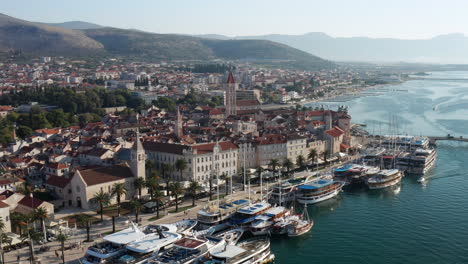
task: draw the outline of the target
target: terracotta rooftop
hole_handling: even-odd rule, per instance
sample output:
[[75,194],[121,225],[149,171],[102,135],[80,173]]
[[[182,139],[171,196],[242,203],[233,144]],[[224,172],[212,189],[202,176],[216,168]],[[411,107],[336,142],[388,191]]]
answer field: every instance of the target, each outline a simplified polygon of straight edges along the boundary
[[125,178],[133,177],[131,170],[127,165],[123,164],[118,164],[120,165],[116,165],[109,167],[102,167],[90,169],[80,170],[78,171],[87,185],[90,186],[110,182],[121,180]]
[[146,141],[142,143],[145,150],[145,151],[156,152],[162,152],[175,154],[182,155],[184,149],[188,151],[189,147],[185,145],[168,143],[154,142]]
[[37,208],[45,201],[40,200],[40,199],[33,197],[32,198],[28,195],[26,195],[19,201],[19,205],[20,204],[27,207],[36,209]]
[[330,130],[326,131],[327,134],[333,137],[338,137],[344,134],[344,131],[338,127],[335,127]]
[[46,183],[46,184],[57,187],[62,188],[66,187],[67,186],[71,179],[64,177],[52,175],[49,175],[47,180]]
[[[192,149],[198,150],[197,151],[197,153],[200,154],[213,152],[213,149],[216,143],[206,143],[208,144],[203,144],[191,145]],[[222,142],[218,142],[219,145],[222,151],[225,151],[231,149],[236,149],[238,148],[235,144],[230,141],[226,141]]]

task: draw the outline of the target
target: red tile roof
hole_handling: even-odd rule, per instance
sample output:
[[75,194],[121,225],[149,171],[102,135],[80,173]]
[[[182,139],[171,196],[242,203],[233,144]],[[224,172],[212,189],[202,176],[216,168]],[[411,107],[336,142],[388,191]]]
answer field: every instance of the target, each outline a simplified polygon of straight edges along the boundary
[[344,131],[338,127],[335,127],[330,130],[326,131],[327,134],[333,137],[338,137],[344,134]]
[[258,138],[257,140],[259,141],[259,145],[279,144],[287,143],[286,142],[286,137],[283,135],[277,134],[273,134],[271,135],[266,135]]
[[109,167],[105,167],[95,168],[91,169],[79,170],[79,172],[86,184],[89,186],[105,183],[121,180],[125,178],[133,177],[133,174],[131,170],[127,165],[123,164],[118,164],[120,165],[116,165]]
[[57,169],[64,169],[69,167],[65,164],[61,163],[57,163],[53,162],[55,163],[51,163],[47,165],[48,168]]
[[37,198],[33,197],[32,198],[28,195],[26,195],[19,201],[19,205],[20,204],[27,207],[36,209],[37,208],[45,201],[43,201]]
[[[203,144],[191,145],[192,149],[197,150],[197,153],[200,154],[213,152],[213,149],[216,143],[206,143],[208,144]],[[224,151],[232,149],[236,149],[238,148],[235,144],[230,141],[227,141],[223,142],[218,142],[219,145],[222,151]]]
[[1,201],[0,202],[0,208],[5,208],[9,207],[9,205]]
[[46,184],[57,187],[62,188],[66,187],[68,185],[71,180],[71,179],[63,177],[53,175],[49,175],[47,180],[46,183]]
[[228,84],[234,84],[235,82],[232,72],[229,72],[229,75],[227,81]]

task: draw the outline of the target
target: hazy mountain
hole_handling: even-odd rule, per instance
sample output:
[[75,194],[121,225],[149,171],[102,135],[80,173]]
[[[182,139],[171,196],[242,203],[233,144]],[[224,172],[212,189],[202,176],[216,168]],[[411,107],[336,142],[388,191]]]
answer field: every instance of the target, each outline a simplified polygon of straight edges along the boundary
[[96,40],[103,44],[106,51],[112,54],[121,55],[127,55],[135,57],[143,58],[175,60],[205,60],[218,59],[241,60],[248,60],[264,64],[275,64],[280,63],[291,66],[310,69],[327,68],[334,65],[330,62],[302,51],[290,47],[286,45],[265,40],[227,40],[207,39],[183,35],[169,34],[158,34],[138,31],[113,28],[100,28],[98,29],[83,30],[87,36]]
[[387,38],[378,38],[358,37],[344,38],[340,37],[336,38],[330,36],[324,33],[308,33],[303,35],[283,35],[277,34],[258,36],[243,36],[235,37],[235,39],[264,39],[282,43],[327,59],[339,61],[356,61],[379,62],[395,62],[399,61],[414,62],[449,63],[468,63],[468,37],[461,34],[453,34],[438,36],[430,39],[418,40],[407,40]]
[[57,23],[46,23],[49,25],[63,28],[68,29],[79,29],[77,30],[91,29],[102,28],[103,26],[97,24],[81,21],[67,21],[69,22]]
[[0,51],[20,50],[27,53],[33,53],[43,55],[84,55],[102,52],[104,48],[102,44],[88,37],[82,32],[61,28],[39,23],[30,22],[18,19],[2,14],[0,14]]
[[72,27],[85,27],[91,25],[85,22],[70,22],[62,23],[61,27],[53,26],[47,24],[29,22],[4,15],[0,15],[0,51],[21,50],[26,53],[41,55],[88,55],[92,54],[118,56],[127,56],[135,59],[148,60],[162,59],[167,60],[211,60],[215,59],[246,60],[261,64],[288,66],[305,69],[317,69],[333,67],[333,63],[286,45],[266,40],[227,40],[209,39],[183,35],[167,34],[158,34],[134,30],[103,27],[79,30],[65,29],[64,26]]

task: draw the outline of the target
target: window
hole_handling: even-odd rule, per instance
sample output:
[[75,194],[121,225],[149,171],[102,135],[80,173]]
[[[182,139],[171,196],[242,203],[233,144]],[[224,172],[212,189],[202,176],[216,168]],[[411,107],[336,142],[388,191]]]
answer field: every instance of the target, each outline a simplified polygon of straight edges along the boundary
[[80,192],[80,188],[81,187],[77,186],[76,187],[77,192]]

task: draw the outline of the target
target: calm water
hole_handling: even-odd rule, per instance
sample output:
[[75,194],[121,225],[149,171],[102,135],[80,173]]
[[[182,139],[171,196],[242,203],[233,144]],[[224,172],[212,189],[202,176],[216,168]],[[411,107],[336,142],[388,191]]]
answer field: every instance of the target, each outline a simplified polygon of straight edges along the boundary
[[[276,263],[360,263],[468,263],[468,143],[441,143],[438,147],[438,159],[436,167],[430,172],[426,186],[419,184],[416,177],[405,177],[399,189],[380,191],[355,190],[344,192],[336,199],[309,207],[310,214],[316,223],[310,234],[300,238],[272,239],[272,248],[277,258]],[[392,119],[400,121],[399,132],[417,135],[444,135],[449,134],[468,136],[468,72],[442,72],[433,74],[430,78],[450,78],[455,79],[466,78],[466,81],[442,81],[434,80],[412,81],[393,87],[407,92],[389,92],[376,97],[367,97],[344,103],[349,106],[354,122],[368,124],[368,129],[376,133],[387,134],[388,130],[387,122]]]

